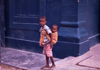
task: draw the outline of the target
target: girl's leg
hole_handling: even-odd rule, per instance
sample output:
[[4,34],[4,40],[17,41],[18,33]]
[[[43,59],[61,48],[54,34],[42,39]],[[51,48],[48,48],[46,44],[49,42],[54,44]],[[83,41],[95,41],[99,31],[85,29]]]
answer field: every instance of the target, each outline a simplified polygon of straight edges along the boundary
[[49,66],[49,57],[46,56],[46,66]]
[[46,66],[42,67],[41,69],[45,68],[49,68],[49,56],[48,58],[46,54]]
[[50,57],[52,64],[51,68],[52,68],[56,67],[53,59],[53,55],[52,57]]

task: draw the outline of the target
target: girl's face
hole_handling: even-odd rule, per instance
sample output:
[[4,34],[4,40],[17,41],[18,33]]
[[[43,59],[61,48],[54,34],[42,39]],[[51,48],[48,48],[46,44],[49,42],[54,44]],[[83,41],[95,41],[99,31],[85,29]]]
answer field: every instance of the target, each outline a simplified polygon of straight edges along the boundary
[[48,22],[44,19],[41,19],[40,17],[40,25],[43,26]]
[[52,31],[53,32],[57,32],[57,28],[59,27],[55,26],[52,26],[51,32]]

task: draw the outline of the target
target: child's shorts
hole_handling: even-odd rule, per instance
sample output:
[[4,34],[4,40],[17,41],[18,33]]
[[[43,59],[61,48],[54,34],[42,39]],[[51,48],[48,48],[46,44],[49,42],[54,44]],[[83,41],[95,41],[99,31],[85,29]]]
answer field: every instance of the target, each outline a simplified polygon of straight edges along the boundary
[[52,50],[50,46],[50,44],[48,44],[44,47],[43,48],[43,55],[47,55],[47,57],[51,57],[52,55]]

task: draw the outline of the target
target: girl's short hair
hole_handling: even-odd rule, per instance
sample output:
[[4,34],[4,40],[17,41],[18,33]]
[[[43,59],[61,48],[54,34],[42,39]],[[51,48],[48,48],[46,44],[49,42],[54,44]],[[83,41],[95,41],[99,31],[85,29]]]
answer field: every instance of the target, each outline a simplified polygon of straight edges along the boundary
[[40,19],[45,19],[47,22],[47,18],[45,16],[41,16],[43,17],[40,17]]

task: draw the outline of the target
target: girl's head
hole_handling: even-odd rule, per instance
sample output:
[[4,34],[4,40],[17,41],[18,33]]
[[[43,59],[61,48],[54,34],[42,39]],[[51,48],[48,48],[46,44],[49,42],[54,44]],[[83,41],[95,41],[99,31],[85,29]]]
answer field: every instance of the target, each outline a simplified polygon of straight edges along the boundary
[[52,25],[51,31],[54,33],[55,32],[57,32],[58,28],[58,26],[56,25]]
[[40,17],[40,25],[43,26],[47,23],[47,18],[45,16],[41,16],[43,17]]

